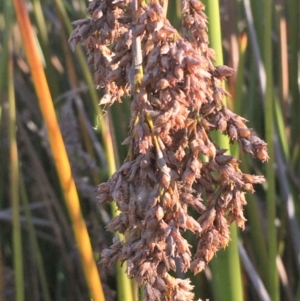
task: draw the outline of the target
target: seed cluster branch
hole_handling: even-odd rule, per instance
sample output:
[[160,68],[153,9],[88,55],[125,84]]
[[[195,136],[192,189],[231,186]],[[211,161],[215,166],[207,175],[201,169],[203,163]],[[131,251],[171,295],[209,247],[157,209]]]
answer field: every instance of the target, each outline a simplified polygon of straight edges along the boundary
[[[123,144],[129,145],[128,155],[124,163],[108,182],[99,185],[99,202],[116,201],[120,214],[109,223],[108,230],[126,234],[126,241],[121,241],[116,237],[111,247],[103,250],[101,262],[106,265],[127,261],[127,274],[137,279],[139,285],[145,284],[145,300],[193,300],[192,286],[189,279],[179,279],[171,276],[171,271],[176,271],[176,260],[182,272],[190,270],[196,274],[202,271],[218,250],[227,246],[230,239],[229,226],[233,221],[243,229],[245,221],[242,208],[245,204],[245,191],[253,192],[253,184],[264,183],[264,177],[242,173],[237,158],[226,154],[226,150],[219,148],[211,137],[211,131],[217,131],[229,137],[231,143],[237,141],[242,151],[264,161],[268,160],[266,143],[256,136],[254,132],[246,126],[246,120],[228,109],[222,101],[226,94],[221,82],[234,71],[226,66],[214,67],[215,52],[210,50],[203,4],[197,0],[184,0],[182,7],[182,26],[181,35],[166,19],[162,1],[149,0],[147,5],[144,1],[114,0],[92,0],[87,10],[93,18],[75,21],[75,29],[70,38],[70,44],[74,49],[78,42],[85,46],[89,55],[88,62],[94,65],[95,72],[94,77],[97,86],[105,91],[100,103],[111,105],[125,96],[132,96],[130,131]],[[195,252],[182,234],[188,230],[198,237],[199,242]]]

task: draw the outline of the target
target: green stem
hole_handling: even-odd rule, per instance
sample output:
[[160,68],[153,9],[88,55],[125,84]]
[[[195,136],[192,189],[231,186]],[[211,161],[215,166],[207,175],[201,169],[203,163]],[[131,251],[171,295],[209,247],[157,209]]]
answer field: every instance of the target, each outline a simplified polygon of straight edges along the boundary
[[[231,241],[226,249],[218,252],[218,254],[211,262],[211,268],[213,276],[213,288],[216,301],[222,300],[239,301],[243,301],[243,290],[241,277],[240,264],[238,253],[237,236],[237,230],[236,225],[231,225],[230,229],[231,233]],[[210,45],[216,52],[216,65],[223,65],[223,56],[221,38],[220,15],[219,4],[219,0],[206,1],[206,13],[208,17],[208,25]],[[219,134],[215,138],[219,147],[229,150],[229,145],[227,137]]]
[[[267,269],[262,268],[268,263],[265,239],[263,231],[261,231],[262,227],[262,223],[261,223],[258,205],[255,199],[252,194],[247,194],[247,205],[245,209],[249,227],[251,229],[249,232],[251,243],[256,248],[253,248],[253,254],[255,258],[256,265],[259,271],[263,281],[266,283],[268,276]],[[238,69],[236,74],[235,93],[235,98],[234,102],[235,106],[235,113],[242,115],[243,91],[242,92],[243,85],[244,75],[243,77],[245,59],[246,45],[247,43],[246,36],[242,36],[241,41],[239,56],[239,62]],[[255,83],[256,73],[257,73],[255,68],[251,68],[251,73],[250,86],[248,92],[248,103],[252,104],[256,100],[251,101],[251,95],[255,95],[256,87]],[[250,173],[251,171],[247,164],[245,155],[241,154],[242,168],[243,172]],[[255,111],[253,107],[245,108],[244,106],[244,111],[251,112]],[[238,148],[235,148],[236,153],[233,154],[236,156],[238,155]]]
[[226,249],[218,251],[216,257],[212,260],[211,265],[212,276],[213,282],[213,293],[216,301],[222,301],[226,300],[235,301],[243,301],[243,289],[241,277],[239,256],[237,244],[238,238],[237,228],[235,224],[230,225],[231,241]]
[[45,271],[42,257],[38,243],[32,219],[31,211],[30,211],[28,198],[25,187],[24,181],[21,173],[19,178],[20,182],[20,194],[24,207],[25,214],[27,222],[29,237],[29,239],[36,263],[37,264],[39,280],[41,287],[42,295],[44,300],[47,301],[51,301],[51,299],[47,284],[47,279]]
[[242,108],[243,90],[244,78],[245,60],[247,44],[247,37],[246,35],[242,35],[240,39],[239,48],[239,57],[238,68],[237,68],[235,84],[234,91],[234,105],[235,113],[239,114],[240,116],[242,113]]
[[49,42],[46,23],[40,0],[32,0],[33,10],[36,23],[38,31],[37,35],[41,48],[41,56],[43,56],[45,63],[44,69],[46,74],[50,89],[52,97],[55,98],[59,95],[59,91],[58,87],[57,76],[53,67],[51,60],[51,48]]
[[16,301],[25,301],[24,290],[23,261],[22,248],[22,240],[19,210],[19,193],[18,184],[19,180],[18,161],[18,153],[16,137],[16,111],[15,100],[14,87],[13,68],[12,39],[10,39],[8,43],[9,52],[8,73],[8,89],[9,111],[9,129],[10,151],[10,196],[12,209],[13,221],[12,219],[13,227],[13,257],[15,277],[15,283]]
[[264,0],[264,50],[263,54],[266,76],[265,110],[265,131],[266,141],[268,145],[268,151],[270,159],[266,167],[266,176],[268,185],[267,194],[268,229],[268,262],[269,260],[268,270],[269,274],[267,286],[270,296],[273,301],[279,301],[279,288],[278,275],[276,266],[277,246],[277,238],[275,222],[276,216],[276,206],[275,181],[274,158],[274,143],[273,139],[274,135],[274,127],[273,129],[274,121],[273,86],[272,50],[272,9],[273,5],[272,0]]
[[[298,59],[300,42],[299,36],[296,34],[289,34],[289,71],[289,78],[291,101],[291,112],[292,126],[291,124],[292,147],[295,145],[300,145],[299,130],[299,111],[300,109],[298,75],[299,69]],[[300,21],[299,22],[300,14],[300,2],[297,0],[289,0],[286,4],[289,16],[288,21],[289,33],[298,33],[299,29]],[[297,166],[299,168],[299,162]]]

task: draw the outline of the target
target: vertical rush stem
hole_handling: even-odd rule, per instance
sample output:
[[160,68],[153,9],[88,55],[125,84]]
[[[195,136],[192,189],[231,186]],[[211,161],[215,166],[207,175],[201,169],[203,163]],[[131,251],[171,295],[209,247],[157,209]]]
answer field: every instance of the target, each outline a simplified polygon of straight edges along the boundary
[[102,301],[105,299],[97,267],[94,258],[90,240],[80,207],[79,199],[75,185],[65,147],[58,124],[52,100],[47,82],[34,37],[27,10],[23,0],[13,0],[17,18],[22,36],[27,57],[30,67],[43,118],[45,122],[56,169],[58,174],[65,201],[70,217],[77,245],[83,268],[91,299],[94,301]]
[[46,75],[49,85],[52,96],[55,100],[59,93],[57,78],[55,71],[51,62],[51,47],[49,42],[49,38],[47,33],[47,29],[46,20],[43,12],[42,5],[40,0],[33,0],[32,2],[34,15],[38,31],[37,32],[37,36],[39,40],[44,59],[45,59],[45,71]]
[[273,115],[274,110],[273,101],[273,82],[272,77],[273,73],[272,66],[272,12],[273,0],[264,0],[264,33],[263,58],[265,67],[266,77],[265,109],[265,129],[266,141],[268,145],[268,151],[270,159],[266,167],[266,177],[268,185],[267,194],[268,227],[268,258],[269,262],[268,269],[269,274],[267,286],[270,296],[273,301],[279,301],[278,275],[276,266],[277,244],[275,220],[276,216],[276,210],[275,181],[274,158],[274,143],[273,139],[274,135],[274,127],[273,129],[274,121]]
[[295,34],[289,34],[288,38],[289,46],[289,64],[290,62],[289,71],[289,75],[290,95],[292,99],[291,104],[291,127],[292,147],[299,147],[300,143],[299,130],[299,113],[300,109],[298,76],[299,74],[299,67],[298,59],[299,55],[300,39],[298,34],[299,30],[300,22],[300,2],[297,0],[290,0],[286,2],[289,17],[288,20],[289,33],[297,33]]
[[12,209],[13,239],[13,256],[15,279],[15,285],[16,301],[24,301],[25,299],[24,293],[23,260],[21,227],[20,222],[19,193],[18,184],[19,180],[18,153],[16,137],[16,112],[14,88],[13,68],[12,39],[10,39],[8,43],[9,50],[8,73],[8,89],[9,111],[9,129],[10,151],[10,196]]
[[40,250],[34,226],[33,221],[32,215],[30,210],[30,206],[25,186],[24,180],[21,172],[19,178],[20,199],[22,200],[22,204],[24,209],[27,222],[28,235],[30,244],[30,247],[37,265],[40,287],[41,285],[41,291],[43,298],[43,300],[47,301],[51,301],[49,289],[47,283],[47,278],[44,266],[42,254]]
[[[213,289],[216,301],[224,300],[239,301],[243,301],[243,293],[239,257],[238,253],[237,234],[237,230],[236,225],[231,225],[230,229],[231,235],[231,241],[225,250],[220,250],[217,256],[212,260],[211,265],[213,276]],[[210,0],[204,2],[206,5],[206,13],[208,17],[208,29],[210,45],[216,52],[216,65],[223,65],[223,60],[221,36],[219,0]],[[229,149],[228,138],[219,134],[215,138],[218,145],[222,148]]]

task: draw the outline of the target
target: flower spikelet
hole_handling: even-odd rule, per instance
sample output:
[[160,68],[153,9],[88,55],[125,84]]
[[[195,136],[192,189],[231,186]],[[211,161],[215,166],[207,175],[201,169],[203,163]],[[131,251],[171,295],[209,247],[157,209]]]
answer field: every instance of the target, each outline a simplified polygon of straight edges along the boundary
[[[243,207],[246,203],[245,192],[253,192],[253,184],[264,183],[264,177],[242,173],[239,167],[239,159],[229,155],[212,140],[211,131],[217,131],[228,136],[231,142],[237,141],[242,151],[264,162],[268,160],[267,146],[246,124],[246,120],[228,109],[222,101],[227,94],[221,82],[234,72],[230,67],[213,65],[215,54],[209,45],[203,4],[197,0],[184,0],[182,8],[182,29],[181,36],[165,17],[164,12],[158,1],[139,2],[137,10],[128,0],[92,0],[87,10],[93,18],[74,22],[76,28],[69,39],[73,49],[78,42],[85,46],[89,56],[88,60],[95,68],[94,78],[98,87],[105,89],[100,104],[111,104],[125,95],[132,97],[129,135],[124,142],[129,148],[126,160],[109,181],[99,185],[99,202],[115,201],[120,212],[107,227],[109,231],[117,231],[126,235],[125,242],[115,238],[112,247],[103,250],[101,262],[105,265],[127,261],[127,276],[137,279],[139,285],[145,284],[145,300],[193,300],[192,286],[189,280],[173,278],[170,273],[179,267],[182,273],[191,270],[196,274],[202,271],[218,250],[226,247],[230,239],[229,226],[233,222],[243,229],[245,222]],[[192,252],[191,246],[182,235],[187,229],[199,239],[197,249]],[[135,61],[137,40],[141,42],[142,72],[136,73]]]

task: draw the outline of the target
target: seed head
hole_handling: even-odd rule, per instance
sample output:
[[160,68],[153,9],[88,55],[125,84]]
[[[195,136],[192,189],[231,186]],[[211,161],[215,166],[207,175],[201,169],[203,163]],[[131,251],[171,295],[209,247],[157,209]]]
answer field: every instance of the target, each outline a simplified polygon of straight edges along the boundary
[[[72,49],[80,42],[87,50],[89,63],[93,64],[95,70],[94,79],[97,86],[104,92],[99,104],[110,105],[127,95],[132,98],[129,137],[122,143],[130,147],[125,161],[108,182],[100,184],[98,189],[100,202],[116,201],[120,214],[109,223],[107,230],[126,233],[126,241],[115,239],[113,245],[102,252],[101,263],[107,265],[127,261],[127,274],[137,279],[139,285],[145,284],[145,300],[193,300],[192,286],[188,280],[176,279],[169,274],[171,270],[176,271],[175,257],[178,262],[182,273],[191,270],[196,274],[202,271],[218,250],[227,246],[230,239],[229,226],[233,222],[244,229],[245,219],[242,208],[246,204],[244,191],[253,191],[253,184],[263,183],[263,177],[242,173],[239,167],[239,160],[229,155],[211,139],[211,131],[217,131],[228,136],[231,143],[237,141],[243,151],[263,161],[268,161],[267,146],[246,124],[246,120],[226,108],[222,98],[228,94],[223,88],[222,82],[235,71],[227,66],[214,67],[215,52],[209,46],[204,5],[199,0],[182,0],[182,36],[177,32],[166,18],[160,1],[138,1],[140,7],[134,12],[130,0],[91,0],[87,11],[93,18],[73,22],[76,27],[69,39]],[[191,246],[181,234],[188,230],[200,238],[195,254],[191,253]],[[141,63],[135,65],[139,57]],[[207,160],[199,159],[205,155]]]

